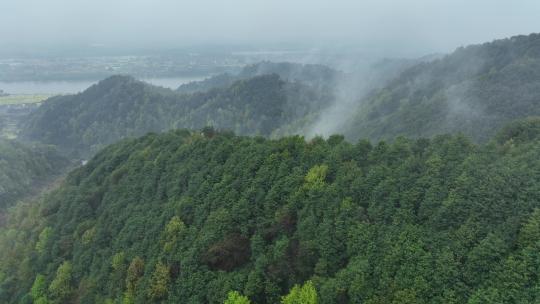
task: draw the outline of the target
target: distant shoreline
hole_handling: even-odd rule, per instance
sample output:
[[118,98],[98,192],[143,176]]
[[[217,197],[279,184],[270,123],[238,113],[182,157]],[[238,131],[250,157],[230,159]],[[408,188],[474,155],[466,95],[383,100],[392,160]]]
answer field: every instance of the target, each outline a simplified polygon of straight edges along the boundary
[[[18,81],[10,82],[0,81],[0,87],[5,93],[13,95],[51,95],[74,94],[81,92],[103,79],[94,79],[92,80],[69,80],[47,81]],[[144,78],[137,78],[143,81],[154,85],[172,89],[176,89],[181,85],[189,82],[202,80],[212,75],[205,75],[207,76],[189,77],[166,77]]]

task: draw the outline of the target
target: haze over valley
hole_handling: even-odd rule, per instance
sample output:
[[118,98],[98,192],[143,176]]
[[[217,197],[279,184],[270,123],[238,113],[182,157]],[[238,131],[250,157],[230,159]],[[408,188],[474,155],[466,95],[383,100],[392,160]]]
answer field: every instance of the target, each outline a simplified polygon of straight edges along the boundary
[[370,1],[323,0],[229,1],[112,1],[22,0],[0,2],[0,11],[8,12],[0,21],[0,303],[61,304],[210,303],[214,304],[485,303],[540,303],[540,39],[540,4],[535,1]]

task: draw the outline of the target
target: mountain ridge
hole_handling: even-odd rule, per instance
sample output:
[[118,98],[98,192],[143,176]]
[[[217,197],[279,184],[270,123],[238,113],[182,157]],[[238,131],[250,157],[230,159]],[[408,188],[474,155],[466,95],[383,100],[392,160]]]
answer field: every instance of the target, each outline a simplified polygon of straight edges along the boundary
[[177,128],[199,129],[209,125],[219,129],[229,129],[241,135],[253,134],[269,136],[272,131],[283,124],[288,124],[314,110],[324,107],[330,97],[299,83],[291,83],[281,80],[276,74],[259,76],[234,82],[230,87],[223,89],[216,88],[209,91],[190,94],[179,94],[171,90],[157,87],[138,81],[128,76],[113,76],[76,95],[54,97],[44,102],[42,106],[31,114],[21,133],[23,138],[60,146],[63,150],[88,156],[105,146],[125,137],[141,136],[148,132],[159,132]]
[[540,89],[540,34],[531,34],[502,39],[482,44],[459,48],[454,52],[440,59],[416,65],[407,69],[383,88],[373,92],[363,100],[343,132],[350,138],[388,139],[400,135],[416,137],[429,137],[437,134],[463,132],[478,141],[485,141],[504,125],[515,119],[539,115]]
[[123,140],[100,151],[85,165],[70,173],[62,185],[34,206],[21,205],[13,210],[13,216],[23,214],[24,221],[11,221],[5,229],[0,228],[0,300],[6,303],[40,301],[94,303],[159,303],[163,302],[222,303],[230,290],[240,291],[255,303],[276,303],[295,284],[312,281],[320,303],[392,302],[407,298],[413,303],[446,303],[535,301],[534,287],[540,284],[536,275],[540,215],[538,201],[540,178],[540,119],[512,125],[487,145],[477,145],[461,135],[447,135],[415,140],[400,137],[393,142],[372,144],[365,140],[352,145],[341,136],[306,141],[298,136],[271,140],[260,137],[242,137],[210,130],[199,132],[180,130]]

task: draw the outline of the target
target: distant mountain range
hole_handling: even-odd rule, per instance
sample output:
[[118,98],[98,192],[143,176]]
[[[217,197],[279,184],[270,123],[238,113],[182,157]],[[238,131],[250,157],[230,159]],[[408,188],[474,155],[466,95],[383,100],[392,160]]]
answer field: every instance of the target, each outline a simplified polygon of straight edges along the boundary
[[113,143],[123,138],[140,136],[149,132],[158,132],[176,128],[200,129],[206,126],[230,130],[241,135],[258,135],[269,136],[275,129],[292,123],[309,115],[318,112],[330,103],[332,99],[331,92],[314,85],[297,81],[293,82],[281,79],[277,74],[266,74],[250,77],[240,77],[224,87],[216,87],[207,91],[184,94],[153,86],[128,76],[114,76],[98,83],[80,94],[54,97],[46,101],[38,110],[33,113],[22,127],[21,137],[59,146],[62,150],[84,155],[91,155],[106,145]]
[[[540,115],[540,35],[532,34],[464,48],[439,59],[380,63],[381,73],[342,73],[323,66],[263,63],[245,68],[239,75],[221,75],[172,90],[155,87],[128,76],[113,76],[79,94],[50,98],[21,125],[21,138],[53,145],[74,158],[92,158],[68,174],[56,188],[32,203],[21,203],[0,213],[0,303],[311,303],[538,303],[540,299],[540,118],[530,116]],[[51,146],[31,145],[0,141],[0,209],[31,194],[35,186],[70,163]],[[310,138],[283,135],[299,133],[313,135],[330,131],[345,134]]]
[[540,34],[531,34],[458,49],[453,53],[441,58],[436,56],[413,61],[383,61],[371,72],[360,75],[348,74],[320,65],[309,65],[264,62],[246,67],[237,75],[221,74],[202,81],[182,85],[175,91],[155,87],[126,76],[113,76],[79,94],[51,98],[31,116],[23,127],[22,137],[60,146],[64,150],[90,155],[106,145],[125,137],[130,137],[177,128],[197,129],[207,126],[230,130],[240,135],[281,136],[291,134],[311,135],[341,133],[351,140],[366,138],[377,140],[394,138],[401,135],[412,137],[430,137],[438,134],[462,132],[477,141],[486,141],[503,125],[513,120],[540,114]]

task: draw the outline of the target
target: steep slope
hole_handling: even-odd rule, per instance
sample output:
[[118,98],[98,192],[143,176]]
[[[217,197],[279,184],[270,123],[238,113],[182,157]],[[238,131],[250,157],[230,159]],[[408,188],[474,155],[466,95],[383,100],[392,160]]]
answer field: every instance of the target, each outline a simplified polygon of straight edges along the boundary
[[4,210],[20,199],[37,192],[38,189],[58,175],[65,169],[68,164],[67,160],[61,156],[52,147],[38,146],[27,146],[17,142],[0,139],[0,217]]
[[400,135],[418,137],[446,133],[463,132],[477,141],[484,141],[491,137],[501,127],[512,120],[540,114],[540,34],[531,34],[458,49],[453,53],[435,61],[416,65],[403,72],[387,86],[374,92],[360,102],[360,106],[354,110],[357,114],[352,117],[343,131],[349,137],[353,139],[369,137],[373,139],[390,138]]
[[50,301],[60,303],[222,303],[229,290],[240,291],[255,303],[277,303],[293,284],[312,279],[323,303],[537,303],[540,226],[540,120],[532,120],[511,126],[489,144],[478,147],[462,136],[440,136],[433,139],[410,140],[401,138],[390,144],[382,142],[373,146],[367,140],[352,145],[338,136],[306,142],[297,136],[276,140],[240,137],[212,132],[196,133],[178,131],[144,137],[115,144],[98,153],[88,164],[71,173],[63,186],[30,211],[22,207],[13,211],[17,218],[0,233],[0,302],[5,303]]
[[281,80],[276,74],[258,76],[245,80],[238,81],[226,89],[216,89],[208,92],[189,95],[185,97],[192,105],[186,115],[178,116],[174,124],[175,128],[199,129],[205,126],[213,126],[219,129],[226,129],[240,135],[259,135],[268,136],[277,128],[302,118],[310,113],[318,111],[326,106],[331,98],[329,93],[314,90],[301,83],[292,83]]
[[268,135],[279,126],[289,123],[324,106],[330,98],[302,84],[285,82],[276,75],[265,75],[235,82],[229,87],[196,94],[180,94],[166,89],[155,87],[126,76],[114,76],[95,85],[80,94],[55,97],[48,100],[30,116],[22,131],[23,138],[59,146],[63,150],[86,156],[91,155],[106,145],[113,143],[123,138],[140,136],[149,132],[158,132],[175,128],[184,128],[199,129],[208,125],[221,129],[231,130],[239,134]]
[[42,106],[31,114],[21,133],[22,137],[50,144],[57,145],[64,150],[82,152],[96,151],[103,146],[114,142],[121,138],[129,136],[139,136],[147,132],[164,130],[171,118],[170,105],[175,102],[174,95],[167,90],[151,86],[127,76],[113,76],[93,86],[81,93],[74,95],[58,96],[46,100]]
[[[370,78],[356,79],[354,75],[345,75],[323,66],[266,62],[246,67],[238,76],[223,75],[194,85],[183,94],[145,84],[128,77],[117,76],[110,78],[78,95],[57,97],[48,101],[30,117],[23,133],[27,138],[58,145],[65,150],[72,150],[85,156],[91,155],[106,145],[123,138],[176,128],[199,129],[209,124],[219,129],[229,129],[240,135],[274,135],[303,134],[308,135],[342,133],[352,141],[360,138],[381,139],[392,139],[399,135],[414,137],[430,137],[438,134],[462,132],[479,142],[488,140],[505,124],[512,120],[540,114],[540,34],[527,35],[459,49],[443,58],[417,64],[407,69],[381,89],[372,84]],[[390,63],[389,71],[398,71],[400,64]],[[271,72],[277,74],[256,76]]]

